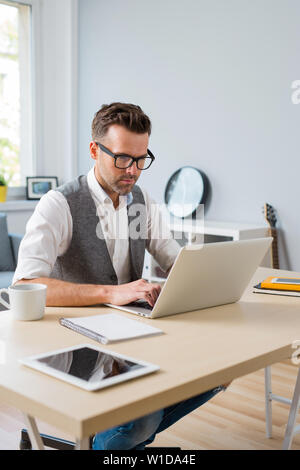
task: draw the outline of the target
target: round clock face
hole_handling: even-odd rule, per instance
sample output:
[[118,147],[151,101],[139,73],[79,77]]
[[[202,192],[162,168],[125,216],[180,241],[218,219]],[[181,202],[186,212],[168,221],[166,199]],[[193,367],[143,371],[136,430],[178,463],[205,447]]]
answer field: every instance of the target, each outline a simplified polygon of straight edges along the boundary
[[206,176],[199,170],[193,167],[186,166],[181,168],[174,173],[169,180],[165,192],[165,202],[170,213],[177,217],[183,218],[192,214],[196,211],[199,204],[205,203],[208,187],[208,182]]

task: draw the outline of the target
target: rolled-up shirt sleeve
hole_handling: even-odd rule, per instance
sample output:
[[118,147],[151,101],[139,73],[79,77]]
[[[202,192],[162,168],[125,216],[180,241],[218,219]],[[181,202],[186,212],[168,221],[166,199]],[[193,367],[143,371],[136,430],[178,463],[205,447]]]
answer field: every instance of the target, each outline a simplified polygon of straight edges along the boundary
[[147,209],[148,238],[147,240],[146,247],[149,252],[154,258],[163,270],[166,272],[172,267],[181,248],[178,242],[175,240],[163,215],[158,204],[150,198],[147,192],[143,191],[144,196]]
[[72,220],[68,204],[64,196],[60,192],[51,190],[40,199],[33,214],[27,223],[26,228],[26,232],[21,242],[19,250],[17,267],[13,279],[13,284],[22,279],[32,279],[42,277],[49,277],[52,271],[57,257],[62,255],[67,249],[70,243],[72,235]]

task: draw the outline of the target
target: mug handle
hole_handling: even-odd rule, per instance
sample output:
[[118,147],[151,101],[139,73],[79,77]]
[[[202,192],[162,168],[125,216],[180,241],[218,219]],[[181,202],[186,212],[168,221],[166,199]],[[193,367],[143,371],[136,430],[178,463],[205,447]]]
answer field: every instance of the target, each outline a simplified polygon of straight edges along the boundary
[[9,309],[10,309],[10,304],[3,299],[2,296],[2,292],[6,292],[9,296],[9,292],[8,289],[3,288],[1,289],[0,290],[0,303],[1,303],[6,307]]

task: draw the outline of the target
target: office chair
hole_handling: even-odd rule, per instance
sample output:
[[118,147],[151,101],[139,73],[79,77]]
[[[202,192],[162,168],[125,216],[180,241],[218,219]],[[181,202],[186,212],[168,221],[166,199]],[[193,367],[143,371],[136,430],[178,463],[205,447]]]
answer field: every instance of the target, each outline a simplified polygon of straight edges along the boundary
[[[51,448],[59,450],[75,450],[76,445],[74,442],[59,438],[40,433],[41,438],[44,445]],[[31,450],[32,446],[28,432],[26,429],[21,429],[21,437],[19,445],[19,450]],[[94,436],[90,436],[89,449],[92,449],[92,441]]]
[[[58,438],[41,433],[40,435],[42,439],[43,444],[48,447],[59,450],[75,450],[76,446],[74,442]],[[28,432],[26,429],[22,429],[21,434],[21,438],[19,446],[20,450],[31,450],[32,446]],[[181,450],[181,447],[155,447],[145,447],[149,450],[168,449],[177,450]],[[89,449],[92,450],[92,446],[93,436],[90,436]]]

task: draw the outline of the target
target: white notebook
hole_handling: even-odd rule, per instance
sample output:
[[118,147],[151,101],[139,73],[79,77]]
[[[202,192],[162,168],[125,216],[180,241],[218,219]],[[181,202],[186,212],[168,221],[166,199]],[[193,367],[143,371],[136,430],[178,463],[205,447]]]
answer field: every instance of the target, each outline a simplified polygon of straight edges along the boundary
[[103,344],[152,335],[162,334],[164,331],[146,324],[140,320],[133,320],[121,315],[111,313],[113,314],[107,314],[90,316],[73,318],[62,318],[59,320],[61,325],[71,329],[80,333]]

